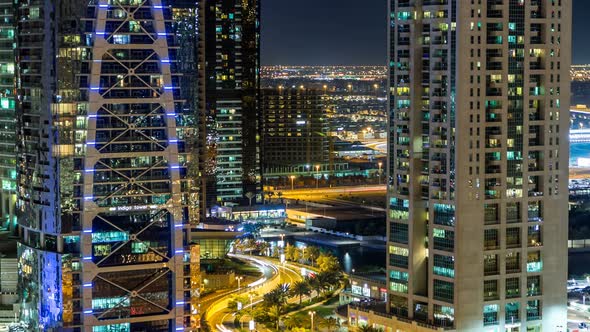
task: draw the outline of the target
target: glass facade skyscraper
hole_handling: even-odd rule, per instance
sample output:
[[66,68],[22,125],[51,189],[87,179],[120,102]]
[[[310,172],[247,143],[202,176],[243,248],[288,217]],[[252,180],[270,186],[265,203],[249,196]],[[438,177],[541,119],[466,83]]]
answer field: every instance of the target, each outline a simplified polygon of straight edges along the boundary
[[200,169],[203,175],[202,180],[202,217],[215,205],[222,205],[226,203],[248,203],[247,194],[260,195],[262,191],[261,182],[260,151],[260,125],[261,119],[259,85],[260,30],[259,19],[260,10],[258,0],[203,0],[201,3],[200,34],[202,46],[200,64],[202,84],[201,94],[200,141],[203,148],[200,152]]
[[16,158],[15,149],[16,133],[15,126],[16,122],[15,117],[15,87],[14,76],[15,72],[14,53],[14,1],[10,0],[0,0],[0,183],[1,187],[0,198],[0,228],[4,228],[13,232],[16,230],[16,218],[15,214],[16,200]]
[[569,72],[571,52],[571,2],[556,0],[391,0],[390,5],[390,115],[388,210],[388,306],[391,314],[432,326],[453,328],[459,331],[565,331],[566,318],[567,236],[569,92]]
[[17,76],[17,129],[18,209],[21,238],[19,246],[20,291],[22,295],[22,321],[28,324],[31,331],[195,331],[199,326],[198,298],[199,278],[198,247],[190,246],[190,225],[198,220],[198,165],[196,161],[198,80],[197,60],[198,40],[198,7],[194,1],[176,0],[16,0]]

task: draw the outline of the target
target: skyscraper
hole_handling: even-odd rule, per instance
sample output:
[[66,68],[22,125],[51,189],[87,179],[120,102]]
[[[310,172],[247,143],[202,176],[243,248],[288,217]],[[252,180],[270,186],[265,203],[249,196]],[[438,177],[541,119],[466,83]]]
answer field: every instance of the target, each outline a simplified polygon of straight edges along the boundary
[[203,48],[200,52],[201,88],[200,101],[201,115],[199,121],[201,149],[200,154],[200,169],[202,173],[202,217],[213,206],[228,203],[247,203],[245,196],[248,192],[259,195],[261,191],[260,146],[259,75],[260,35],[259,16],[260,12],[258,0],[202,0],[200,18],[201,44]]
[[138,0],[57,0],[53,1],[16,1],[17,77],[18,210],[21,239],[19,246],[20,293],[22,297],[22,319],[32,331],[195,331],[198,326],[198,247],[189,246],[190,222],[198,220],[198,195],[195,181],[197,172],[195,147],[198,84],[197,73],[197,39],[198,9],[192,0]]
[[1,183],[0,202],[0,228],[6,228],[14,232],[16,228],[16,219],[15,215],[16,199],[16,164],[15,143],[16,139],[15,122],[15,113],[14,76],[15,72],[14,57],[14,13],[12,0],[0,0],[0,179]]
[[390,111],[388,217],[388,261],[389,310],[391,314],[436,326],[453,327],[459,331],[565,331],[566,317],[568,158],[569,73],[571,49],[571,2],[556,0],[428,0],[422,1],[390,0]]
[[310,167],[317,164],[324,164],[328,162],[329,158],[328,125],[323,100],[323,91],[301,87],[297,88],[290,88],[279,87],[262,89],[262,108],[263,116],[262,127],[263,137],[262,141],[263,161],[265,167],[287,167],[301,165],[306,165]]

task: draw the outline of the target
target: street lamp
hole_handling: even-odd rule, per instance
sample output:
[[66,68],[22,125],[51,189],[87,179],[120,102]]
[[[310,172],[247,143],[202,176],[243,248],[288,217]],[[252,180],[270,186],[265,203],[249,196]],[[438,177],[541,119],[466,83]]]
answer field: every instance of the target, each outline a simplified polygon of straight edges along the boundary
[[237,276],[236,275],[235,280],[237,280],[238,284],[238,290],[241,289],[241,280],[243,280],[243,277],[241,276]]
[[294,182],[295,176],[293,175],[290,176],[291,182],[291,190],[294,190]]
[[319,187],[319,173],[320,165],[315,165],[316,171],[316,189],[320,188]]
[[381,178],[382,166],[382,162],[378,162],[379,171],[378,174],[378,183],[380,186],[381,182]]
[[308,313],[311,317],[311,332],[315,331],[314,330],[314,317],[316,313],[315,311],[308,311]]

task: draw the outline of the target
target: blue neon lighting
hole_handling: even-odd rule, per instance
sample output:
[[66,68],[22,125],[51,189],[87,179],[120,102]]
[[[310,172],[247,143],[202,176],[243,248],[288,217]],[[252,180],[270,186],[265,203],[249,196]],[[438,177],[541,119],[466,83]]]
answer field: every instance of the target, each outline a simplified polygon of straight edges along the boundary
[[93,196],[86,196],[85,195],[84,200],[92,200],[93,198]]
[[170,63],[170,60],[168,59],[161,59],[161,62],[164,63]]
[[165,91],[166,90],[170,90],[174,88],[171,86],[164,86]]
[[178,301],[177,300],[176,305],[183,305],[186,303],[183,301]]
[[96,170],[92,169],[86,169],[85,172],[88,173],[92,173]]
[[166,36],[166,33],[164,32],[158,32],[157,35],[160,36]]
[[163,6],[161,5],[154,5],[153,7],[156,9],[163,9]]
[[97,114],[89,114],[88,117],[91,118],[96,118],[97,116]]
[[175,253],[179,254],[180,253],[184,253],[184,250],[182,249],[179,249],[175,250]]
[[89,89],[94,90],[98,90],[101,88],[97,87],[92,87]]
[[178,165],[171,165],[171,169],[178,169],[181,167]]
[[183,224],[175,224],[175,227],[179,228],[177,227],[183,227]]
[[90,145],[94,145],[97,143],[93,141],[90,141],[85,144]]
[[92,287],[92,283],[86,283],[82,286],[85,287]]
[[174,116],[177,114],[173,113],[166,113],[167,116]]
[[93,258],[90,256],[87,256],[83,257],[83,260],[90,260]]
[[82,232],[87,233],[92,233],[92,230],[90,229],[86,229],[88,230],[85,230]]
[[169,143],[176,143],[179,141],[176,139],[171,139],[170,138]]
[[98,31],[94,33],[97,35],[105,35],[105,32],[103,31],[98,32],[100,31]]
[[184,327],[179,327],[174,330],[178,331],[184,331]]
[[91,310],[85,310],[84,313],[87,314],[91,314],[94,312]]

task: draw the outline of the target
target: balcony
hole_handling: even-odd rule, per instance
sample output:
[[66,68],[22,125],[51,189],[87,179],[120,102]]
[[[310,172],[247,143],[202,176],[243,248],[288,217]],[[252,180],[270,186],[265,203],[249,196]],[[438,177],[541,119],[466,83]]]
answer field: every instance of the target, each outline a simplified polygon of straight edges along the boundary
[[486,89],[486,96],[490,97],[501,96],[502,96],[502,89],[500,88],[490,88]]
[[486,63],[486,69],[489,70],[502,70],[502,62],[498,61],[492,62],[493,61],[489,61],[487,62]]
[[446,5],[448,4],[448,0],[424,0],[423,2],[423,6],[437,6]]
[[488,3],[487,17],[490,18],[502,18],[503,16],[503,11],[500,9],[491,9],[494,7],[489,5]]

